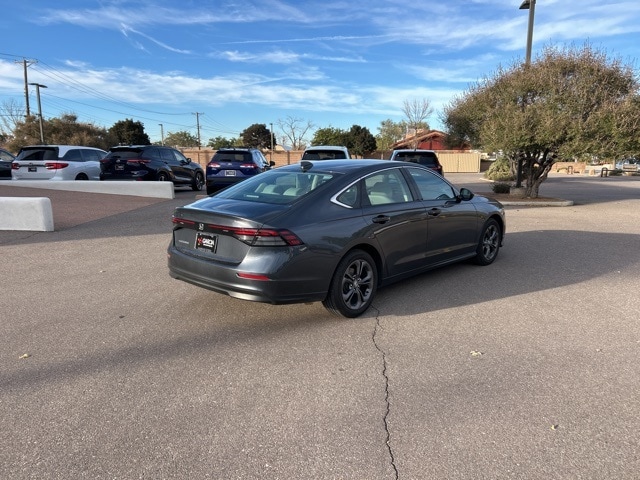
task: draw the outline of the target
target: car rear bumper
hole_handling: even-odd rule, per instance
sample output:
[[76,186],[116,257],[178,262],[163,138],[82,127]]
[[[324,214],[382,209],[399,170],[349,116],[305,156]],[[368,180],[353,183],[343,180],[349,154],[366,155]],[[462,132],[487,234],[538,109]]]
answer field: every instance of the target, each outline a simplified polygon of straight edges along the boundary
[[328,288],[328,282],[304,278],[283,275],[287,280],[270,278],[269,280],[255,280],[239,277],[238,272],[243,270],[236,266],[225,266],[207,261],[184,253],[170,245],[168,249],[168,259],[169,275],[173,278],[204,288],[236,298],[257,302],[276,304],[285,304],[311,302],[323,300],[326,296]]

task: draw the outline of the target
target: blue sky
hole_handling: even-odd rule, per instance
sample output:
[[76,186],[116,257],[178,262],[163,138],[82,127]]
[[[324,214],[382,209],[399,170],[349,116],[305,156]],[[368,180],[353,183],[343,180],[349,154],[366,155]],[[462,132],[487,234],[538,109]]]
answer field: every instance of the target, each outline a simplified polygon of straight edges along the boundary
[[[253,123],[273,124],[278,138],[277,122],[291,117],[312,122],[316,128],[332,127],[348,129],[355,124],[368,128],[375,136],[382,119],[403,120],[402,107],[404,100],[428,99],[436,111],[428,120],[433,128],[440,128],[439,110],[476,80],[494,73],[499,66],[524,61],[529,11],[518,9],[522,0],[413,0],[321,1],[269,0],[58,0],[0,0],[0,103],[25,103],[22,59],[29,59],[28,81],[48,86],[40,91],[44,118],[75,112],[79,120],[107,127],[127,117],[142,122],[152,141],[160,140],[161,125],[165,133],[186,130],[196,134],[196,111],[199,118],[203,143],[214,136],[235,137]],[[636,68],[640,49],[640,7],[637,0],[608,1],[604,0],[538,0],[536,4],[532,56],[548,45],[592,45]],[[34,87],[30,87],[31,113],[38,113]]]

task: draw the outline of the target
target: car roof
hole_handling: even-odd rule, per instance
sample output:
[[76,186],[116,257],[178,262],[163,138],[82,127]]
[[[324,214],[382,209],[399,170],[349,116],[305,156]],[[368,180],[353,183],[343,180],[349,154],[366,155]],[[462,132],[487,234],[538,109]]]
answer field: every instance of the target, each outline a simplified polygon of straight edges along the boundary
[[344,151],[348,151],[347,147],[343,146],[327,145],[313,145],[315,146],[310,146],[305,149],[305,151],[316,150],[329,150]]
[[[277,171],[296,171],[301,170],[306,171],[342,173],[360,172],[365,173],[376,170],[379,168],[391,168],[390,164],[387,160],[373,159],[339,159],[335,160],[303,160],[297,163],[283,166],[278,168]],[[405,162],[397,162],[394,167],[404,164],[413,167],[420,166],[413,163]]]
[[433,150],[423,149],[397,149],[392,151],[395,153],[403,153],[407,152],[424,153],[437,153]]
[[99,151],[105,153],[105,151],[99,148],[79,145],[60,145],[55,144],[51,145],[31,145],[25,146],[20,149],[20,152],[24,151],[33,150],[51,150],[58,149],[58,156],[61,157],[65,155],[69,150],[76,149],[87,149]]

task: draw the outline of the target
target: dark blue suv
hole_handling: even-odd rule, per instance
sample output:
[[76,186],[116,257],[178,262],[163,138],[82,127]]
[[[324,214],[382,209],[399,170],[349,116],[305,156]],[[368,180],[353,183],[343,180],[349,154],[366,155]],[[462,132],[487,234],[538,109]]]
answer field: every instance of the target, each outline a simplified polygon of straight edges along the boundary
[[225,148],[217,151],[206,167],[206,182],[207,194],[211,194],[220,188],[239,182],[269,169],[276,164],[272,161],[269,163],[260,150],[253,148]]

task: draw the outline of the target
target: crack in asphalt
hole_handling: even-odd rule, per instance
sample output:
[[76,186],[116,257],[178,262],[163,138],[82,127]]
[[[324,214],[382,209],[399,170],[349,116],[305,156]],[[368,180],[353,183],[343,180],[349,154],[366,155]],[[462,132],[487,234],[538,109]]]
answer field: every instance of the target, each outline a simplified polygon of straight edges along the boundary
[[382,328],[380,321],[379,312],[376,308],[376,324],[373,332],[372,339],[374,346],[381,353],[383,365],[382,373],[385,383],[385,396],[386,410],[383,419],[383,421],[386,433],[386,444],[390,459],[395,475],[395,480],[399,479],[399,473],[395,462],[395,458],[391,444],[391,436],[388,423],[388,418],[390,413],[389,390],[389,378],[387,374],[387,358],[384,351],[377,342],[376,338],[378,333]]

